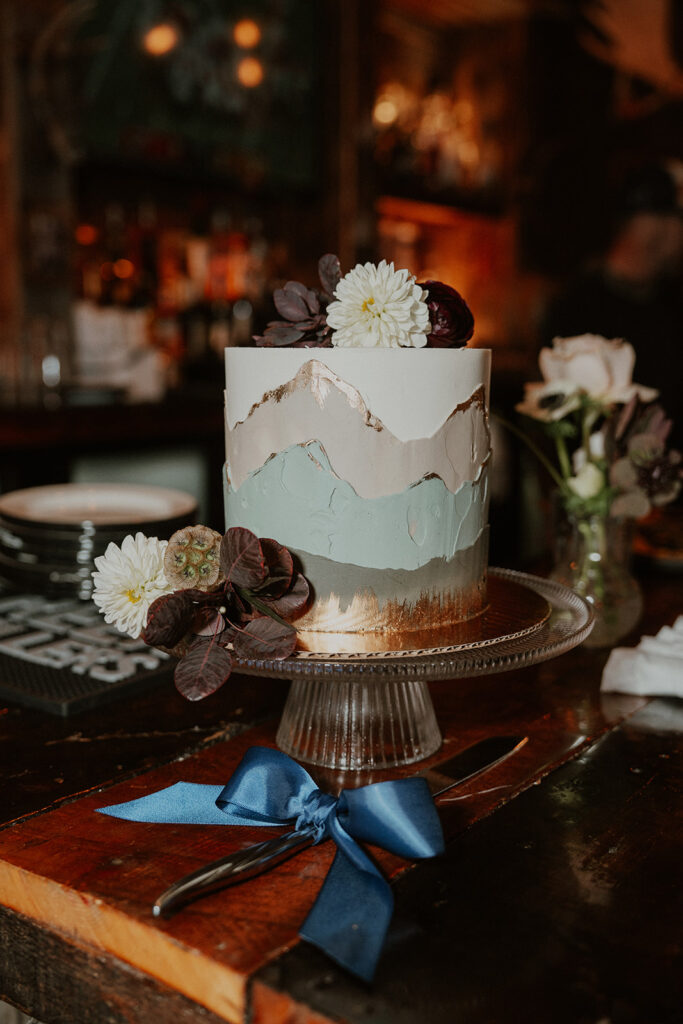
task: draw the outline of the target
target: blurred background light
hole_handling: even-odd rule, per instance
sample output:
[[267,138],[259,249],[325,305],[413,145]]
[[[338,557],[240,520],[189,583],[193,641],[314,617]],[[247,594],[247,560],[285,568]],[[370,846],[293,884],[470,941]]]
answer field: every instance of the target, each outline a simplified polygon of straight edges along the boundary
[[253,57],[245,57],[239,63],[237,67],[237,76],[240,83],[247,88],[251,88],[256,87],[262,83],[264,76],[263,66],[259,60]]
[[398,108],[396,104],[393,100],[386,98],[380,98],[375,105],[373,112],[373,116],[376,123],[380,125],[387,126],[393,124],[398,116]]
[[152,56],[162,56],[172,51],[177,45],[180,39],[180,34],[177,28],[173,24],[164,22],[155,25],[146,31],[143,37],[143,45],[145,50]]
[[77,226],[75,230],[75,237],[76,241],[79,245],[86,246],[92,245],[96,242],[99,233],[96,227],[90,224],[84,223]]
[[135,269],[134,264],[129,259],[121,258],[115,261],[113,265],[113,272],[116,277],[123,280],[127,279],[133,276]]
[[245,49],[250,49],[256,47],[259,43],[261,39],[261,28],[253,19],[245,18],[236,23],[233,30],[233,38],[238,47]]

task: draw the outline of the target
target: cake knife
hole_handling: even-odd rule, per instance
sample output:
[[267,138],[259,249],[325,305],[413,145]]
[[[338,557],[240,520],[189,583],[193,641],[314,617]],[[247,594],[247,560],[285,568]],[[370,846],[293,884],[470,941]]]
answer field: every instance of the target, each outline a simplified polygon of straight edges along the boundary
[[[200,868],[175,882],[159,896],[153,907],[153,916],[168,916],[187,903],[229,885],[244,881],[277,865],[299,851],[313,844],[316,835],[313,827],[292,831],[228,855]],[[424,770],[417,775],[426,779],[434,798],[492,768],[525,745],[529,737],[511,736],[491,737],[474,744],[431,769]]]

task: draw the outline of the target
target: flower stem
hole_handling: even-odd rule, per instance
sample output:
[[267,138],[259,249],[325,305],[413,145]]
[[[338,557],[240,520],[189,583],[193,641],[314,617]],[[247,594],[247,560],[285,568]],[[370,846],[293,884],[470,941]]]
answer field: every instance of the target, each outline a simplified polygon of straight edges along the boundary
[[564,492],[566,492],[565,480],[560,475],[548,459],[536,444],[519,428],[514,424],[498,414],[493,414],[493,418],[497,420],[501,425],[523,441],[530,450],[544,467],[557,485]]
[[558,435],[555,435],[555,441],[558,458],[563,479],[565,480],[572,476],[571,465],[564,438]]

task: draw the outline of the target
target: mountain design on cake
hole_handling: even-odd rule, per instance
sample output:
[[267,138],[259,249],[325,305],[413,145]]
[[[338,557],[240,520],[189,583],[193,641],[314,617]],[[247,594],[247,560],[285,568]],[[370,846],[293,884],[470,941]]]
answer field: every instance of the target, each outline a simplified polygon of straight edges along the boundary
[[319,441],[310,441],[274,454],[236,490],[227,486],[226,509],[232,526],[246,527],[263,536],[273,524],[271,506],[287,507],[287,516],[281,515],[278,523],[280,542],[290,549],[322,555],[344,564],[352,563],[370,568],[395,568],[416,569],[432,558],[451,559],[456,552],[472,546],[482,532],[481,510],[486,498],[486,474],[482,466],[475,481],[465,481],[455,493],[450,492],[438,475],[427,475],[401,491],[376,498],[361,498],[349,483],[338,477]]
[[[229,481],[233,489],[239,489],[249,474],[263,465],[271,455],[299,443],[305,435],[319,442],[334,473],[349,484],[360,497],[375,498],[401,490],[428,475],[438,476],[452,493],[465,481],[478,476],[490,450],[490,436],[484,412],[484,387],[478,387],[471,397],[455,408],[435,434],[429,438],[401,441],[367,408],[358,390],[344,382],[318,359],[312,359],[300,368],[293,380],[263,396],[262,400],[252,406],[245,420],[232,428],[228,469]],[[356,456],[360,449],[364,454],[362,461]]]
[[301,350],[230,349],[226,351],[226,438],[225,508],[227,526],[245,526],[261,536],[275,536],[293,552],[312,588],[313,600],[307,612],[295,622],[301,648],[354,650],[353,638],[384,633],[389,646],[400,645],[400,636],[413,631],[445,627],[477,617],[486,605],[489,433],[486,409],[490,353],[472,349],[413,351]]

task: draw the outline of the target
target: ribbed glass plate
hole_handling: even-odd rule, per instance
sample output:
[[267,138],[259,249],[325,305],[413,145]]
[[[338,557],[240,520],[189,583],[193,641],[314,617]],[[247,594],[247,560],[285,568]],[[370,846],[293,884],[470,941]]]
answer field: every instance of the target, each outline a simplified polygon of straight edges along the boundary
[[[489,615],[496,620],[499,632],[461,641],[457,633],[450,643],[443,633],[441,645],[409,650],[364,652],[359,654],[298,652],[285,660],[261,659],[235,659],[235,669],[247,674],[275,676],[291,679],[355,677],[369,679],[408,677],[432,680],[494,673],[555,657],[581,643],[589,634],[593,624],[593,614],[590,605],[568,588],[553,581],[511,570],[489,569],[489,576],[496,585]],[[545,599],[539,607],[538,597]]]
[[505,671],[553,658],[580,644],[589,634],[593,624],[593,610],[580,596],[556,582],[509,570],[489,570],[497,585],[492,590],[500,615],[501,635],[420,650],[375,652],[353,655],[316,655],[305,652],[280,661],[252,659],[236,660],[236,671],[293,680],[276,739],[280,748],[298,760],[342,772],[394,767],[415,762],[430,756],[441,746],[441,736],[427,684],[429,680],[462,678]]

